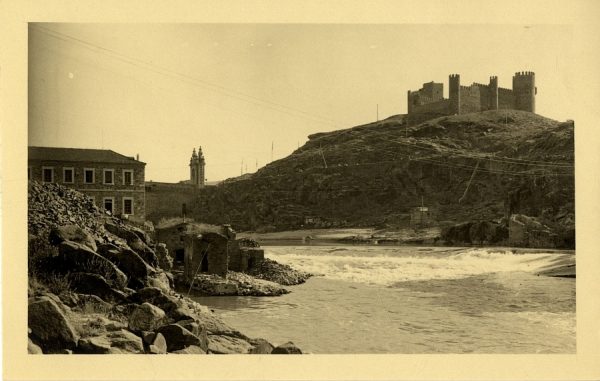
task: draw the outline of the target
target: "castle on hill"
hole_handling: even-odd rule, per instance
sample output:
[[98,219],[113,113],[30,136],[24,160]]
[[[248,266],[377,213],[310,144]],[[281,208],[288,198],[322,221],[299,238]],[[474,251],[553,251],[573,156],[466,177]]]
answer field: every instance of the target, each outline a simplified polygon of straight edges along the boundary
[[452,73],[449,77],[449,99],[443,98],[443,83],[428,82],[424,83],[422,88],[417,91],[408,91],[407,101],[408,107],[407,120],[408,124],[414,124],[442,116],[462,114],[489,110],[510,109],[535,112],[535,96],[537,92],[535,85],[535,75],[532,71],[516,72],[512,80],[514,88],[510,89],[498,87],[498,80],[497,76],[491,76],[488,84],[474,83],[469,86],[461,86],[460,81],[460,75]]

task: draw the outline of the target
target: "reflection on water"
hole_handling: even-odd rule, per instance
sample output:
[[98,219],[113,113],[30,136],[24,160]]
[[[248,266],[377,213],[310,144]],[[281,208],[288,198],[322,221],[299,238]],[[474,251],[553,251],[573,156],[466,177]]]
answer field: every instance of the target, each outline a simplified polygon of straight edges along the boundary
[[273,298],[243,297],[204,297],[196,299],[218,311],[228,323],[250,336],[263,337],[276,344],[291,340],[307,352],[318,353],[575,353],[575,280],[537,276],[533,273],[558,260],[568,260],[564,255],[551,253],[517,254],[479,250],[420,252],[393,249],[312,247],[301,248],[268,248],[267,256],[303,269],[318,269],[322,275],[311,279],[303,285],[289,287],[293,293]]

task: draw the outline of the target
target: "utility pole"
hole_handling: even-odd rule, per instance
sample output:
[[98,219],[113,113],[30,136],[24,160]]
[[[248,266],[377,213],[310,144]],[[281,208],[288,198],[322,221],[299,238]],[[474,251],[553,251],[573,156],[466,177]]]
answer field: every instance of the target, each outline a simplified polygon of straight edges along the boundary
[[377,103],[377,115],[376,113],[377,117],[377,121],[379,121],[378,104]]
[[240,175],[243,175],[243,167],[244,165],[243,160],[242,158],[240,173]]
[[273,162],[273,157],[274,145],[274,141],[272,141],[271,156],[271,162]]

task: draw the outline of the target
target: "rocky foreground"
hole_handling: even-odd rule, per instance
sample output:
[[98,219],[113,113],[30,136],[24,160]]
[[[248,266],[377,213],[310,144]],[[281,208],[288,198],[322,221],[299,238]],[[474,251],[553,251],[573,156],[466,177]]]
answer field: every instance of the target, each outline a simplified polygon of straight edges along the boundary
[[[302,353],[292,342],[275,346],[263,339],[250,338],[226,324],[207,308],[173,290],[174,277],[160,266],[168,261],[164,247],[155,244],[144,230],[103,214],[89,198],[80,193],[55,184],[41,184],[32,181],[29,186],[29,218],[28,353],[95,354],[132,353],[165,354],[209,354],[250,353],[255,354]],[[248,277],[245,283],[251,283],[249,274],[231,275],[240,278]]]

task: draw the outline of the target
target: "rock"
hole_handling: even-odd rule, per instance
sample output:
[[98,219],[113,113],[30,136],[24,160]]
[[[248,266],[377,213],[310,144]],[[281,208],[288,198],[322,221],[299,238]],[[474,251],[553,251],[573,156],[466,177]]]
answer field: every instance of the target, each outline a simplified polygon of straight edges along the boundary
[[208,347],[206,342],[203,343],[198,337],[194,335],[188,330],[177,324],[169,324],[158,329],[156,333],[161,333],[165,337],[167,344],[167,351],[171,352],[182,349],[193,344],[199,346],[206,351]]
[[108,331],[118,331],[127,328],[127,324],[121,322],[115,321],[110,321],[105,325],[105,329]]
[[77,349],[77,353],[86,354],[106,354],[110,353],[111,348],[111,344],[106,336],[95,336],[79,340]]
[[216,354],[237,354],[248,353],[252,346],[250,343],[241,339],[225,336],[208,335],[208,352]]
[[251,354],[271,354],[274,348],[274,346],[266,340],[262,339],[254,339],[256,340],[252,340],[251,344],[253,345],[249,352]]
[[52,244],[57,245],[64,241],[71,241],[79,243],[87,247],[93,251],[97,250],[95,239],[92,235],[85,231],[80,227],[76,225],[65,225],[57,227],[50,230],[49,239]]
[[76,301],[74,307],[76,306],[85,312],[97,312],[106,313],[112,310],[112,305],[104,301],[103,299],[96,295],[86,294],[73,294]]
[[158,243],[155,248],[155,253],[157,257],[159,267],[165,270],[166,271],[171,271],[171,270],[173,266],[173,261],[171,257],[169,256],[167,248],[166,249],[166,244],[162,243]]
[[158,260],[154,252],[136,233],[133,229],[135,228],[116,223],[114,220],[107,220],[104,225],[104,228],[111,233],[125,240],[129,246],[141,256],[150,266],[155,267],[158,265]]
[[302,354],[301,350],[297,347],[291,342],[286,343],[278,346],[273,349],[272,354]]
[[102,276],[112,285],[119,289],[123,289],[127,283],[127,276],[111,262],[102,256],[97,254],[81,244],[70,241],[63,241],[59,246],[59,256],[57,265],[61,267],[62,273],[75,272],[91,272]]
[[153,347],[159,352],[155,352],[160,354],[167,353],[167,343],[165,338],[161,333],[157,333],[155,338],[152,344],[151,343],[151,347]]
[[170,353],[177,354],[206,354],[206,351],[200,347],[195,345],[191,345],[183,349],[173,351]]
[[156,337],[156,333],[151,331],[143,331],[140,333],[144,343],[148,345],[151,345]]
[[166,273],[162,272],[157,272],[147,279],[146,283],[148,287],[154,287],[158,288],[167,293],[171,290],[171,282],[168,277]]
[[111,347],[115,347],[125,352],[130,353],[143,353],[144,351],[142,339],[138,336],[126,330],[121,330],[119,331],[108,332],[106,335],[111,344]]
[[252,266],[248,269],[247,273],[255,277],[283,285],[295,285],[304,283],[312,274],[296,270],[289,266],[284,264],[282,264],[267,258],[262,258],[262,259],[255,261]]
[[129,328],[133,331],[152,331],[161,326],[166,319],[166,315],[164,311],[158,307],[146,302],[144,302],[135,309],[129,318]]
[[28,354],[43,354],[43,352],[41,348],[37,345],[32,342],[31,339],[28,339]]
[[79,338],[76,332],[59,307],[53,300],[47,297],[42,297],[35,299],[30,299],[28,309],[28,325],[32,331],[32,335],[40,345],[45,352],[66,348],[70,349],[76,346]]
[[94,273],[74,272],[68,277],[71,282],[71,288],[79,293],[94,295],[102,299],[102,300],[120,302],[126,300],[126,295],[121,291],[113,289],[103,277]]
[[536,218],[520,214],[512,214],[509,220],[509,242],[511,246],[543,248],[553,248],[557,246],[558,235],[550,228],[542,223]]
[[125,353],[143,353],[143,346],[142,339],[129,331],[123,330],[108,332],[104,335],[91,337],[79,340],[79,343],[77,349],[77,353],[88,354],[102,354]]
[[177,298],[173,296],[164,294],[161,289],[154,287],[146,287],[129,296],[129,300],[134,303],[140,303],[147,302],[160,308],[170,317],[174,311],[183,306],[183,303]]
[[142,286],[150,274],[154,273],[154,271],[137,253],[130,249],[124,248],[120,248],[111,244],[104,244],[99,246],[98,253],[113,263],[128,276],[129,280],[128,286],[132,286],[138,288]]

